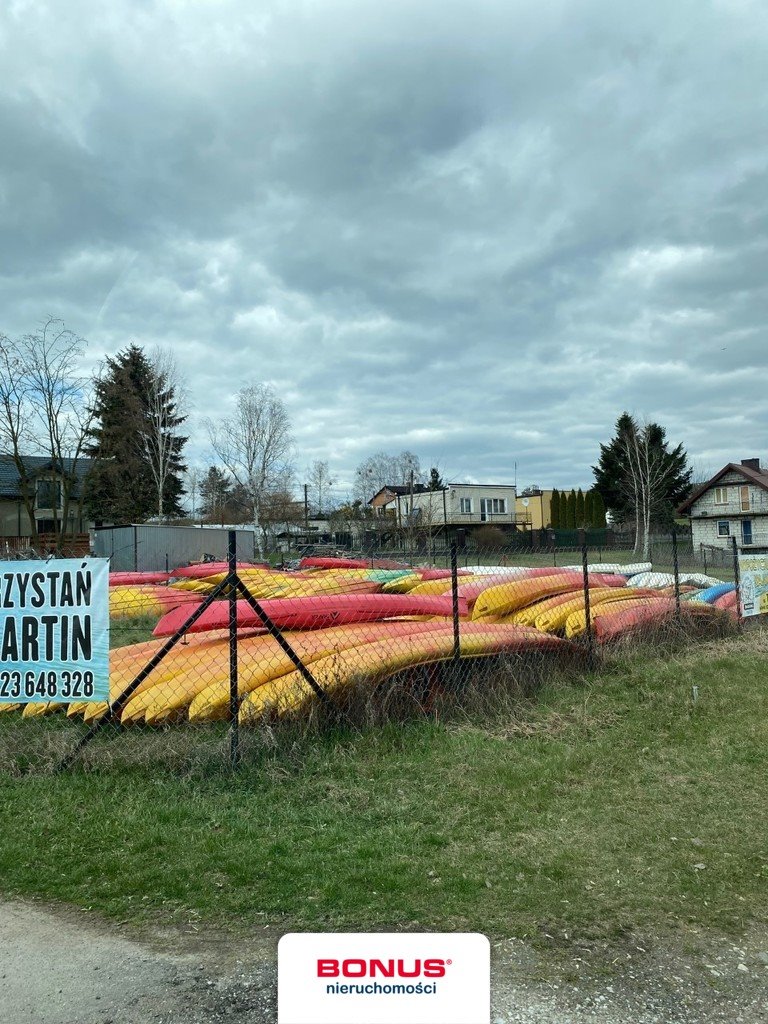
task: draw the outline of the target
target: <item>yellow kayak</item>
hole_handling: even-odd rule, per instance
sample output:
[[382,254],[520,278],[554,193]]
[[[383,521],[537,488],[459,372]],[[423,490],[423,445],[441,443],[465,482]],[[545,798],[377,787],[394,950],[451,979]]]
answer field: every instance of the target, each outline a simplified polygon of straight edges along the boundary
[[[327,694],[357,681],[372,684],[404,669],[452,658],[454,650],[454,640],[450,623],[446,623],[439,630],[412,637],[408,645],[396,646],[389,639],[341,652],[316,662],[311,674]],[[551,648],[565,642],[524,627],[513,626],[466,624],[461,635],[461,652],[463,657],[488,655],[514,650],[533,650],[539,648]],[[308,699],[314,698],[314,693],[298,671],[293,671],[253,690],[241,704],[240,720],[245,723],[253,723],[269,712],[281,714],[299,707]]]
[[490,587],[484,590],[479,594],[472,610],[471,619],[476,620],[507,615],[544,598],[575,590],[583,586],[583,580],[580,574],[563,573],[558,575],[522,578]]

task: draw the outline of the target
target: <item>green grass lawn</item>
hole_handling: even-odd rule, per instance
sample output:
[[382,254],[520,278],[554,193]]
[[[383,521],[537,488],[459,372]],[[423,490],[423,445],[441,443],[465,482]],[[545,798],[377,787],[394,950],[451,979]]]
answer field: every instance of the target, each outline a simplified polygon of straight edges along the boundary
[[[150,764],[50,776],[0,777],[0,887],[5,895],[38,896],[85,906],[123,920],[169,915],[219,923],[259,922],[306,929],[478,929],[494,936],[613,934],[626,928],[672,927],[683,922],[736,932],[768,911],[768,841],[765,828],[765,781],[768,776],[768,698],[765,633],[758,632],[662,659],[636,652],[612,663],[579,686],[556,681],[510,715],[440,724],[422,723],[310,740],[284,751],[247,758],[240,774],[181,775]],[[35,723],[4,719],[2,730],[36,728]],[[130,734],[109,742],[131,743]]]

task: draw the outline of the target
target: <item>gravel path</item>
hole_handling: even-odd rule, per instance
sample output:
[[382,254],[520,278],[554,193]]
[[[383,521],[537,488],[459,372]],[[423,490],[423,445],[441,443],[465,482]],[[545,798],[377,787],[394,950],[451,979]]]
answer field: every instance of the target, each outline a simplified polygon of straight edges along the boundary
[[[276,1024],[276,938],[264,932],[237,938],[212,931],[156,931],[128,936],[119,926],[105,924],[86,912],[17,902],[0,902],[0,1014],[3,1024],[224,1024]],[[560,942],[543,954],[516,940],[494,944],[492,1024],[698,1024],[764,1024],[768,1019],[768,931],[752,932],[740,945],[691,933],[660,945],[634,938],[611,944]]]

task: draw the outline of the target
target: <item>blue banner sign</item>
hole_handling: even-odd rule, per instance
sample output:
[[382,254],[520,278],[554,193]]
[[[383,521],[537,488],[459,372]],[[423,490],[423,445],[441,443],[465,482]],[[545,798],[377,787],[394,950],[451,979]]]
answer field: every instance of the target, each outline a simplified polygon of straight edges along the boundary
[[0,703],[109,701],[109,592],[108,559],[83,559],[0,562]]
[[768,613],[768,553],[749,553],[741,552],[738,557],[740,573],[740,599],[742,616],[747,617]]

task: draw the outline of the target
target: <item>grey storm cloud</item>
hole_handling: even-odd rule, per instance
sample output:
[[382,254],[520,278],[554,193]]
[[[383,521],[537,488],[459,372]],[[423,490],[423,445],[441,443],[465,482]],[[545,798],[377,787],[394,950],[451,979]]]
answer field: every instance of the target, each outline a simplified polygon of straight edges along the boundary
[[249,381],[272,381],[288,404],[297,443],[297,465],[327,458],[339,480],[351,482],[355,466],[372,451],[410,448],[454,478],[509,481],[517,462],[519,481],[564,486],[586,484],[599,447],[624,409],[659,421],[708,467],[766,451],[768,188],[765,71],[768,13],[759,0],[687,0],[631,6],[599,2],[376,0],[262,1],[113,0],[109,3],[9,0],[0,13],[0,294],[5,334],[25,333],[51,313],[88,338],[91,361],[133,342],[171,347],[189,380],[193,458],[206,459],[205,417],[226,413],[237,389]]

